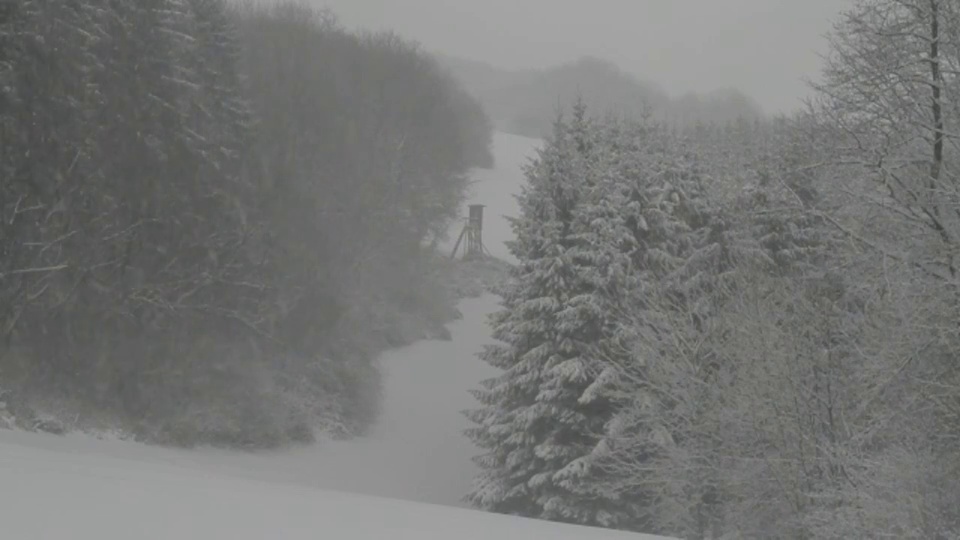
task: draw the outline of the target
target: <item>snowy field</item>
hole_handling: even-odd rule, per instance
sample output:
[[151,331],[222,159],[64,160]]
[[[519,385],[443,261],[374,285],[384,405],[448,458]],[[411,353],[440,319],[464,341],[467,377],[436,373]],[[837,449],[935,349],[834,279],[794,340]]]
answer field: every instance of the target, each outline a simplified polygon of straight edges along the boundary
[[469,510],[307,488],[283,482],[267,482],[204,472],[198,469],[110,454],[71,453],[63,441],[47,437],[4,436],[0,446],[0,478],[4,486],[0,507],[0,538],[15,540],[193,540],[284,540],[288,539],[375,540],[389,538],[395,540],[530,540],[639,539],[644,537],[487,514]]
[[[469,458],[476,453],[461,432],[468,424],[459,411],[476,405],[467,391],[493,371],[474,356],[490,338],[485,316],[497,309],[497,298],[488,296],[460,303],[464,318],[450,325],[452,341],[426,341],[385,353],[381,359],[385,374],[384,415],[369,437],[349,442],[329,442],[282,452],[253,454],[204,449],[190,451],[166,449],[76,435],[61,437],[0,431],[0,482],[4,487],[0,508],[0,539],[125,539],[297,539],[301,538],[429,540],[434,539],[622,539],[642,537],[499,516],[458,508],[476,469]],[[511,236],[504,216],[517,214],[513,196],[522,181],[521,164],[534,153],[535,140],[500,134],[495,138],[496,170],[476,172],[470,202],[487,205],[484,242],[494,255],[508,259],[503,242]]]

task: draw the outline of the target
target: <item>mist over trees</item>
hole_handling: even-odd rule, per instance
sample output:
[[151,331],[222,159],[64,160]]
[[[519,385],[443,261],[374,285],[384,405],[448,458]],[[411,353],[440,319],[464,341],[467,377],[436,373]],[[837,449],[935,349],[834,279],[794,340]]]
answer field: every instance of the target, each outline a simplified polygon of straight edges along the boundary
[[484,106],[499,129],[508,132],[537,138],[549,136],[558,109],[580,98],[595,114],[609,114],[639,118],[649,115],[656,119],[685,128],[699,123],[724,125],[741,119],[752,122],[763,117],[763,112],[756,102],[736,89],[722,89],[701,94],[691,93],[674,98],[653,82],[638,79],[609,62],[598,58],[586,57],[548,69],[508,71],[480,62],[439,55],[439,59]]
[[394,33],[347,32],[332,14],[294,3],[230,5],[224,0],[0,0],[0,425],[11,417],[24,429],[115,429],[152,443],[260,448],[311,440],[317,431],[344,437],[362,434],[378,414],[380,378],[375,359],[382,350],[431,335],[456,314],[432,247],[458,213],[472,167],[491,167],[491,127],[547,138],[527,171],[510,249],[518,261],[499,288],[503,308],[490,319],[495,341],[479,357],[500,372],[476,388],[477,408],[466,412],[481,471],[465,501],[483,510],[579,524],[702,539],[959,538],[960,530],[960,89],[960,0],[859,0],[837,21],[816,99],[792,116],[769,118],[736,89],[674,98],[602,61],[589,58],[541,72],[510,72],[448,58],[439,61]]
[[154,443],[268,446],[312,438],[315,428],[344,436],[361,432],[376,416],[380,378],[372,361],[382,348],[415,339],[452,317],[452,300],[432,280],[430,241],[443,232],[460,205],[470,166],[491,166],[490,125],[481,108],[419,47],[391,33],[349,34],[330,14],[291,4],[235,8],[222,0],[26,0],[0,4],[0,386],[23,427],[36,427],[35,409],[81,427],[117,428]]
[[596,114],[586,121],[581,110],[560,119],[528,173],[512,251],[520,261],[504,291],[503,310],[492,318],[498,342],[481,356],[503,372],[476,390],[481,406],[467,413],[475,425],[467,433],[483,451],[476,461],[483,468],[467,501],[492,511],[688,538],[956,538],[960,533],[957,419],[960,383],[958,315],[957,69],[960,64],[960,3],[953,0],[860,0],[836,23],[823,79],[809,108],[788,118],[678,127],[666,121],[631,122]]

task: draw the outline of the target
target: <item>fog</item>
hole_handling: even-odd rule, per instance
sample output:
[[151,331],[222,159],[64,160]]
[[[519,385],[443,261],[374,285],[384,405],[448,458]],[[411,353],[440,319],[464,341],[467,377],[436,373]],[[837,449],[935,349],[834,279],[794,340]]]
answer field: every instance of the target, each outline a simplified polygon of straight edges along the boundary
[[[0,3],[0,430],[0,484],[16,486],[0,504],[0,524],[15,537],[42,537],[35,527],[69,524],[73,538],[116,538],[95,529],[127,521],[168,536],[160,520],[196,532],[224,519],[223,507],[255,520],[228,538],[287,537],[292,529],[339,538],[368,537],[398,514],[435,526],[433,535],[398,526],[403,538],[561,538],[530,519],[596,528],[567,534],[598,540],[610,529],[685,538],[960,538],[960,105],[960,0],[518,0],[19,0]],[[492,530],[473,518],[503,513]],[[363,494],[348,500],[322,490]],[[405,499],[401,506],[369,496]]]
[[703,92],[735,86],[756,99],[768,113],[793,109],[799,98],[808,94],[803,78],[816,78],[821,65],[820,54],[826,49],[823,36],[848,0],[692,0],[680,2],[665,0],[603,0],[591,3],[567,0],[493,0],[482,2],[451,0],[311,0],[317,5],[330,7],[348,27],[390,28],[419,41],[429,50],[490,63],[498,67],[514,69],[548,67],[587,55],[605,58],[636,76],[659,83],[670,93]]

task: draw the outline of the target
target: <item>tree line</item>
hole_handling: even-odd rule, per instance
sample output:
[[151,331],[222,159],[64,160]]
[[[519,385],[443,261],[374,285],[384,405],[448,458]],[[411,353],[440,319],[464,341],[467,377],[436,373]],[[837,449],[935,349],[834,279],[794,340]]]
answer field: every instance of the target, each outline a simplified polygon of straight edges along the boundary
[[959,230],[957,148],[960,3],[955,0],[860,0],[834,25],[824,74],[808,107],[793,115],[767,121],[687,128],[593,116],[580,104],[555,123],[553,133],[528,169],[512,250],[520,262],[503,290],[503,309],[492,318],[497,341],[481,357],[503,371],[475,391],[481,406],[467,412],[482,471],[467,499],[476,506],[496,512],[689,538],[955,538],[960,534],[959,403],[960,302],[957,265]]
[[439,56],[441,63],[457,76],[467,89],[482,102],[498,130],[539,139],[549,134],[558,103],[568,103],[578,96],[596,113],[611,113],[640,117],[649,114],[660,120],[684,126],[715,123],[724,124],[741,117],[752,121],[764,117],[761,107],[750,97],[735,89],[726,89],[703,93],[689,93],[676,97],[671,96],[651,81],[637,79],[609,61],[589,56],[543,70],[506,71],[483,63],[446,56]]
[[6,0],[0,3],[0,382],[9,403],[23,403],[79,425],[118,427],[153,443],[265,446],[310,439],[315,428],[345,435],[361,432],[376,414],[379,379],[373,360],[380,349],[448,319],[452,303],[431,282],[429,243],[457,213],[471,166],[491,166],[490,127],[481,108],[415,44],[388,33],[349,33],[330,14],[292,3],[235,7],[222,0]]

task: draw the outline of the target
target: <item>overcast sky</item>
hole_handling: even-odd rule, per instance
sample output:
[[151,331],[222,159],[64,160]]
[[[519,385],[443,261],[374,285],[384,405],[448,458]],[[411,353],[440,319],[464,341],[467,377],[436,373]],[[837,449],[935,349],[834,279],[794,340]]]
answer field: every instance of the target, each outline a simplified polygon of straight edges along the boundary
[[487,62],[506,68],[545,67],[591,54],[615,62],[626,71],[656,82],[673,95],[692,90],[706,91],[735,85],[758,100],[768,112],[789,109],[807,92],[802,77],[817,77],[820,60],[816,53],[824,51],[823,35],[848,0],[309,0],[334,10],[346,26],[394,30],[423,44],[427,49]]

